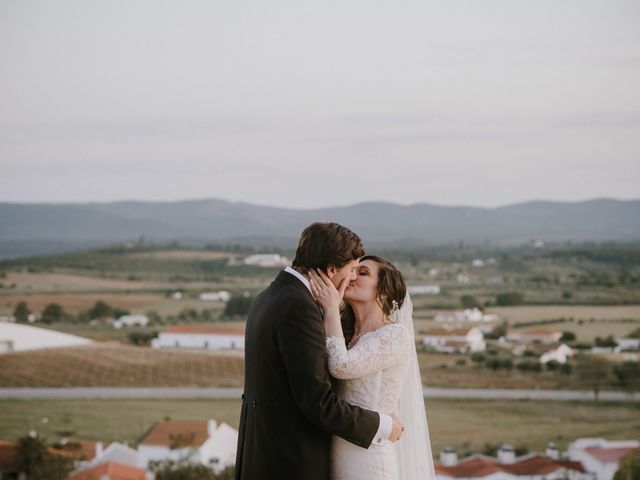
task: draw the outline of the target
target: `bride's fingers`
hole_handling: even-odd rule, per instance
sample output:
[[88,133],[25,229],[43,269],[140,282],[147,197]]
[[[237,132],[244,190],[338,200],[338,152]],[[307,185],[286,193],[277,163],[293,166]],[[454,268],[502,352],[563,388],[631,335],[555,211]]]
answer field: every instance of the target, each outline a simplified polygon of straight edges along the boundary
[[326,286],[330,286],[331,285],[331,281],[327,275],[320,269],[318,269],[320,268],[316,269],[319,277],[320,277],[322,281]]
[[312,270],[310,270],[309,273],[310,281],[313,282],[318,290],[322,287],[322,282],[318,275]]

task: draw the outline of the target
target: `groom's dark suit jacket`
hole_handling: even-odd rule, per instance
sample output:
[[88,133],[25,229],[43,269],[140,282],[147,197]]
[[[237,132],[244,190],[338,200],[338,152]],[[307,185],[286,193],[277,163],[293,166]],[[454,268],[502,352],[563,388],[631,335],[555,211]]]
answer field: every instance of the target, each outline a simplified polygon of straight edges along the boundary
[[242,404],[236,462],[236,480],[329,480],[329,455],[331,434],[337,435],[364,448],[369,447],[378,428],[379,420],[378,413],[359,408],[340,400],[333,391],[327,365],[326,343],[322,315],[310,292],[300,280],[283,270],[265,291],[258,295],[248,316],[245,343],[245,388]]

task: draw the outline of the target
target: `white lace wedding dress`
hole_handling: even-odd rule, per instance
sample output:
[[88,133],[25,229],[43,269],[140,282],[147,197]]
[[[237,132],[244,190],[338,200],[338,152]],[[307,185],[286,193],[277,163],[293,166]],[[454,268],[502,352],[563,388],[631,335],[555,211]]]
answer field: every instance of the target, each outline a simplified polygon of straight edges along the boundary
[[[374,331],[365,333],[351,349],[347,349],[343,338],[327,337],[327,348],[330,372],[335,378],[340,379],[337,389],[338,395],[351,404],[389,415],[397,412],[398,402],[407,373],[414,340],[408,329],[403,324],[387,324]],[[331,447],[331,480],[399,480],[400,476],[396,452],[396,444],[385,439],[381,445],[373,443],[368,450],[355,445],[337,436],[333,436]]]

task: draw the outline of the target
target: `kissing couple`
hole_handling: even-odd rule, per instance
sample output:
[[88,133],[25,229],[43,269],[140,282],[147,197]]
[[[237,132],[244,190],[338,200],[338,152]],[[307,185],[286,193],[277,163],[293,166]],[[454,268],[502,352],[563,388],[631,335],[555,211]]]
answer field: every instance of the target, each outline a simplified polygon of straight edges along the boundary
[[310,225],[302,232],[292,265],[280,272],[272,283],[256,297],[247,319],[245,339],[245,382],[241,409],[235,480],[436,480],[432,456],[414,336],[411,302],[402,273],[391,262],[376,256],[366,256],[361,238],[342,224],[317,222]]

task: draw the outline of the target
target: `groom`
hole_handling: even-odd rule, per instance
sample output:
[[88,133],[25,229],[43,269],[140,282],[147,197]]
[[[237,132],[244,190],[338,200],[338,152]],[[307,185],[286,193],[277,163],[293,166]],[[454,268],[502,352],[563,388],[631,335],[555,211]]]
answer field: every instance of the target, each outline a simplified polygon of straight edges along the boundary
[[358,259],[365,254],[361,239],[349,229],[336,223],[314,223],[303,230],[293,263],[293,268],[288,267],[256,298],[247,320],[245,346],[245,387],[242,404],[236,462],[236,480],[328,480],[330,441],[332,433],[364,448],[387,439],[397,442],[403,427],[397,418],[353,406],[339,399],[333,391],[327,366],[326,343],[322,314],[311,293],[307,273],[310,269],[319,268],[325,271],[336,288],[353,279]]

